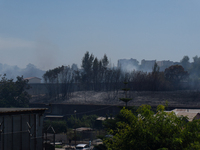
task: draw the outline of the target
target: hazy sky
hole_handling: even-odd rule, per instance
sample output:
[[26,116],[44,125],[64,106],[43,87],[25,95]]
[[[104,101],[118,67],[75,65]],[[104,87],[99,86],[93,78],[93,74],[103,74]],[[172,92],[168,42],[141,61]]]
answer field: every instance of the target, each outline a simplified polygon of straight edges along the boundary
[[100,59],[106,54],[113,64],[117,65],[117,59],[127,59],[134,58],[141,62],[142,59],[151,60],[165,60],[180,61],[186,55],[190,57],[190,62],[195,55],[199,55],[200,49],[200,0],[194,0],[119,0],[44,0],[0,0],[0,63],[5,63],[11,65],[17,65],[24,68],[29,62],[42,69],[51,69],[58,66],[65,65],[70,65],[74,62],[80,66],[82,58],[87,50]]

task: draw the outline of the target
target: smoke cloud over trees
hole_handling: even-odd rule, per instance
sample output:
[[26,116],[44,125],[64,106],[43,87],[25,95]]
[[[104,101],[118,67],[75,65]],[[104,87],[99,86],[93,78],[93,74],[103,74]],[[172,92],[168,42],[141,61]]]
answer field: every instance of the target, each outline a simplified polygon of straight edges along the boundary
[[[118,61],[118,67],[112,66],[106,54],[102,58],[98,58],[86,51],[82,59],[81,69],[75,63],[70,66],[60,66],[49,70],[45,72],[39,69],[32,64],[28,64],[23,70],[16,66],[11,66],[3,64],[0,64],[0,74],[7,74],[8,79],[13,79],[17,76],[30,77],[38,77],[43,79],[41,86],[46,86],[45,94],[47,99],[62,100],[66,100],[73,96],[73,91],[81,91],[85,92],[89,91],[93,91],[97,92],[101,91],[108,92],[107,97],[109,99],[115,98],[123,86],[124,81],[129,82],[128,87],[132,91],[161,91],[184,90],[199,90],[200,66],[200,57],[197,56],[193,57],[193,62],[189,62],[189,57],[185,55],[181,61],[179,62],[148,60],[142,60],[140,65],[136,59],[125,60],[125,59]],[[124,70],[123,66],[128,66]],[[132,68],[127,69],[130,65]]]
[[[71,66],[63,66],[48,70],[43,76],[44,81],[47,89],[48,89],[47,96],[50,98],[54,98],[57,100],[64,100],[68,99],[72,96],[74,91],[84,91],[82,92],[91,91],[99,92],[101,91],[108,92],[112,92],[112,94],[108,94],[108,99],[114,99],[123,86],[124,81],[129,82],[128,87],[132,91],[164,91],[181,90],[198,89],[199,87],[197,83],[196,86],[193,86],[194,80],[198,80],[198,78],[192,78],[192,80],[190,75],[200,77],[195,71],[195,67],[198,68],[198,56],[194,57],[194,63],[189,63],[187,57],[184,57],[178,64],[177,62],[168,67],[160,69],[160,67],[156,61],[153,61],[149,64],[143,60],[143,64],[139,65],[137,61],[133,60],[129,61],[138,65],[137,70],[133,69],[128,71],[124,69],[119,65],[118,67],[111,67],[111,65],[106,54],[100,59],[96,57],[88,52],[86,52],[82,59],[82,64],[80,69],[74,64]],[[151,71],[143,71],[142,69],[143,65],[145,69],[148,66],[151,66]],[[152,67],[152,62],[154,63]]]

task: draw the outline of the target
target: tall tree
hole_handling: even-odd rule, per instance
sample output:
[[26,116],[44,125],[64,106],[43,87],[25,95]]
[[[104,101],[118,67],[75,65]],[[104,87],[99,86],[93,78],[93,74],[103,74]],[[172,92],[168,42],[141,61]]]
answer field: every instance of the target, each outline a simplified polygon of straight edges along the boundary
[[90,55],[88,51],[87,51],[84,56],[82,60],[82,66],[83,70],[82,75],[82,82],[85,84],[89,84],[91,82],[92,76],[92,67],[94,58],[93,54]]
[[196,56],[192,58],[194,59],[193,60],[191,74],[193,74],[193,77],[198,78],[200,78],[200,57]]
[[127,92],[131,89],[127,88],[127,84],[129,83],[125,82],[124,83],[125,87],[122,89],[124,92],[125,97],[121,98],[118,98],[122,101],[125,102],[127,108],[127,104],[131,99],[132,101],[132,98],[128,98]]
[[188,71],[190,66],[188,65],[190,65],[189,61],[189,57],[188,56],[184,56],[180,62],[180,63],[184,69]]
[[99,82],[98,83],[99,79],[98,81],[99,67],[99,62],[97,58],[98,57],[96,57],[93,62],[92,69],[93,73],[91,74],[93,74],[93,78],[94,90],[98,90],[98,86]]
[[170,66],[171,67],[165,69],[164,74],[165,74],[165,78],[170,82],[172,86],[176,89],[180,88],[180,83],[181,81],[185,81],[187,80],[189,75],[187,71],[185,71],[183,67],[180,65],[174,65]]
[[68,99],[70,98],[68,97],[70,97],[73,90],[73,86],[72,85],[74,81],[74,71],[71,67],[70,69],[70,66],[65,66],[63,70],[59,73],[59,77],[60,89],[61,96],[63,100]]
[[159,87],[158,83],[159,85],[159,69],[160,69],[157,63],[155,61],[155,63],[152,69],[152,75],[151,73],[152,79],[152,90],[154,91],[158,90],[158,85]]
[[106,54],[104,54],[104,56],[102,60],[102,62],[104,69],[107,69],[109,62]]
[[[64,66],[60,66],[62,67],[57,67],[53,69],[51,69],[47,71],[46,72],[43,76],[45,83],[49,83],[47,84],[46,85],[46,86],[48,90],[48,94],[50,97],[51,98],[57,98],[59,99],[60,88],[59,83],[60,83],[59,74],[64,70]],[[52,84],[49,84],[50,83]]]

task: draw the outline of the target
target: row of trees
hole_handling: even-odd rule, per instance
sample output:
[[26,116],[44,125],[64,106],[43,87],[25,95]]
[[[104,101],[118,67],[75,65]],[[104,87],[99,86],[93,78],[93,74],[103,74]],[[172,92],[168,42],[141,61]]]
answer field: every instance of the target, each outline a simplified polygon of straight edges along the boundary
[[68,99],[71,95],[72,90],[73,92],[72,83],[74,83],[74,73],[75,73],[73,69],[72,69],[68,66],[60,66],[62,67],[58,67],[51,70],[46,71],[46,72],[43,76],[44,82],[49,84],[46,84],[47,92],[48,92],[47,94],[50,98],[63,99]]
[[73,91],[77,91],[84,90],[82,91],[92,90],[96,91],[117,90],[119,89],[119,85],[122,81],[121,77],[122,73],[120,69],[118,69],[110,68],[108,59],[106,55],[100,60],[99,61],[97,57],[94,58],[93,54],[89,54],[89,52],[86,52],[82,60],[82,67],[80,70],[76,65],[72,65],[72,67],[68,66],[63,66],[55,68],[51,70],[48,70],[43,76],[44,82],[47,83],[46,86],[48,90],[48,96],[51,98],[55,97],[57,99],[68,99]]
[[105,54],[102,59],[99,59],[92,54],[89,54],[89,52],[86,52],[82,60],[81,70],[76,65],[68,66],[63,66],[55,68],[46,72],[43,76],[45,83],[47,83],[48,94],[50,98],[55,97],[53,98],[60,99],[68,99],[71,95],[73,91],[107,91],[107,92],[111,91],[115,91],[117,94],[123,85],[124,81],[128,82],[128,88],[134,91],[154,91],[177,90],[188,89],[192,87],[188,85],[189,81],[189,73],[180,65],[175,65],[171,66],[164,71],[160,72],[158,65],[155,63],[152,69],[152,72],[147,72],[137,71],[133,70],[132,72],[123,72],[121,68],[111,67],[110,62]]

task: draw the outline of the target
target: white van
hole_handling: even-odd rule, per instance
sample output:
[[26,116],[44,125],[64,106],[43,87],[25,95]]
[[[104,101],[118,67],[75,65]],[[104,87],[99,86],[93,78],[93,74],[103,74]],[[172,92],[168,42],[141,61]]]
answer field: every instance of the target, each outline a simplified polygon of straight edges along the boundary
[[79,144],[76,146],[76,150],[91,150],[90,146],[86,144]]

